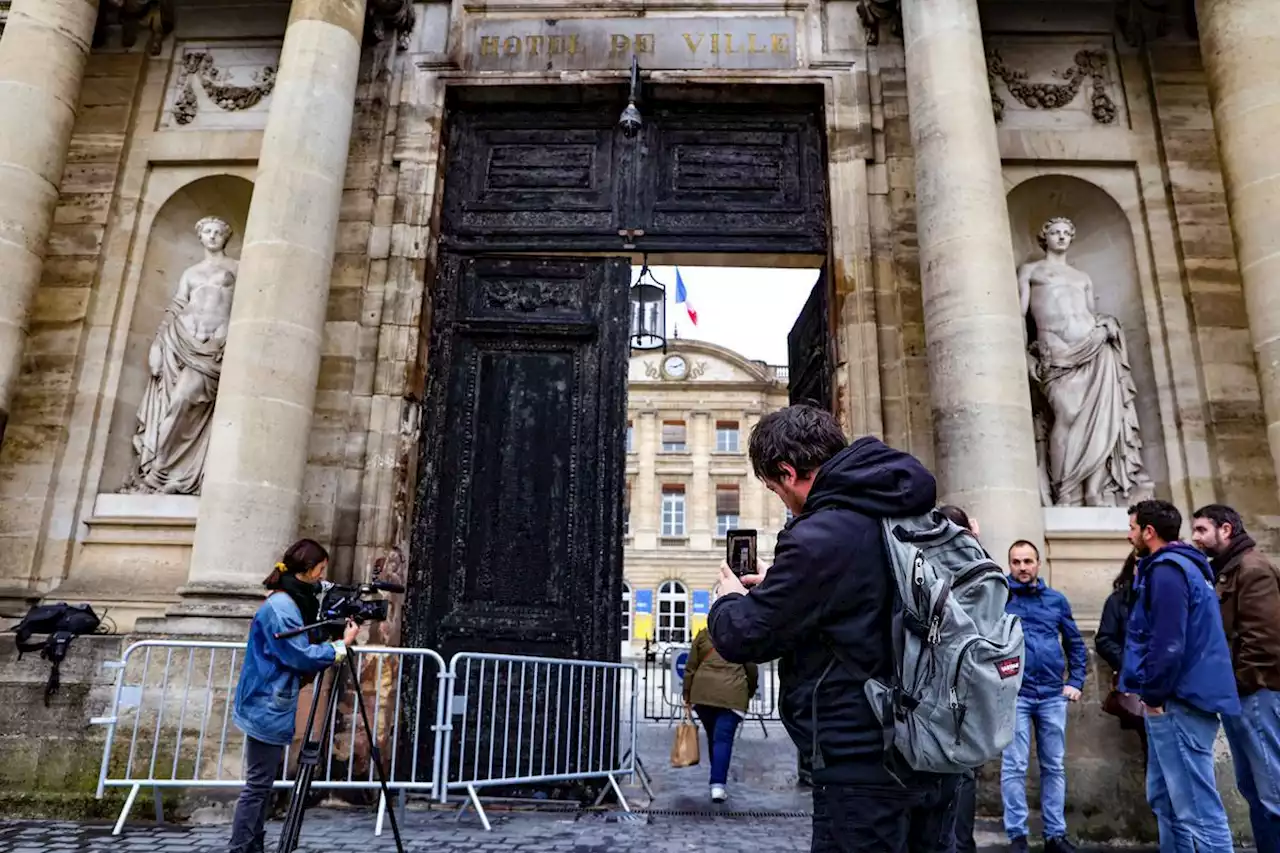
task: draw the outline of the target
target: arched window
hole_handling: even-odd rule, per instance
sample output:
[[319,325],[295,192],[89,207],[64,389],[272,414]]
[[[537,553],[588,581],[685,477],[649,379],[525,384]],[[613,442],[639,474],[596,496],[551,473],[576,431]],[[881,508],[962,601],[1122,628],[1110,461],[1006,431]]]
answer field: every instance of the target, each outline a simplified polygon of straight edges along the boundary
[[632,591],[629,583],[624,582],[622,588],[622,608],[621,631],[621,640],[624,644],[630,642],[632,637],[632,621],[633,617],[632,606]]
[[662,583],[658,592],[657,641],[669,643],[687,643],[689,639],[689,602],[687,589],[683,583],[677,580],[669,580]]

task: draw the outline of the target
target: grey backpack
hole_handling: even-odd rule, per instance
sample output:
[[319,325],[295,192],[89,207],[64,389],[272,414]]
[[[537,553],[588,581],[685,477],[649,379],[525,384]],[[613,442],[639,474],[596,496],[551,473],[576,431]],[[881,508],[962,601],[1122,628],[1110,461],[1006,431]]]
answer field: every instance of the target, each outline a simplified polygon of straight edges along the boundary
[[1023,677],[1024,641],[1020,619],[1004,612],[1010,590],[1003,570],[994,562],[972,534],[935,511],[922,516],[882,520],[883,541],[896,584],[897,598],[892,629],[894,670],[888,680],[867,679],[864,691],[884,729],[887,758],[892,745],[912,769],[925,772],[960,773],[998,757],[1015,736],[1016,701]]

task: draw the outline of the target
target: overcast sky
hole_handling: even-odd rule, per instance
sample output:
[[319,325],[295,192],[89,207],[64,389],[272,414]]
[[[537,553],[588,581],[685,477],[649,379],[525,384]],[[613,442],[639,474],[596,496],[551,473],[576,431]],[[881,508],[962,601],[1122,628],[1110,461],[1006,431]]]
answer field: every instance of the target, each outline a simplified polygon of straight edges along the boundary
[[[675,305],[675,268],[654,266],[650,270],[666,288],[668,338],[676,337],[706,341],[732,349],[749,359],[762,360],[773,365],[787,365],[787,337],[818,276],[818,269],[781,269],[681,266],[680,271],[688,296],[698,315],[696,327],[682,306]],[[639,266],[633,268],[633,276],[639,277]]]

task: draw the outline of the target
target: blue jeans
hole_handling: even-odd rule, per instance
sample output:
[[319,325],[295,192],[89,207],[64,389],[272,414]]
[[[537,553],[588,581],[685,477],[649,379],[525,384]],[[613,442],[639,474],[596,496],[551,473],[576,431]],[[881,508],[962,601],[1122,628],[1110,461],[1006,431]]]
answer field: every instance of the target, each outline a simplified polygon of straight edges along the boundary
[[1028,835],[1026,785],[1032,733],[1034,727],[1040,771],[1041,809],[1045,838],[1065,837],[1067,831],[1065,813],[1066,784],[1065,767],[1065,732],[1068,701],[1063,695],[1038,700],[1020,695],[1017,700],[1017,723],[1013,740],[1003,753],[1001,772],[1001,790],[1004,807],[1004,828],[1010,840]]
[[1231,750],[1239,790],[1249,805],[1251,823],[1258,853],[1280,853],[1280,692],[1262,690],[1241,698],[1243,713],[1238,717],[1223,717],[1223,725]]
[[710,760],[710,785],[726,785],[736,730],[742,719],[732,710],[704,705],[695,705],[694,710],[702,724],[706,733]]
[[1148,740],[1147,797],[1158,823],[1161,853],[1193,853],[1197,850],[1217,853],[1234,849],[1224,807],[1217,788],[1214,772],[1214,743],[1219,727],[1219,718],[1176,700],[1169,700],[1161,714],[1147,716],[1146,724]]

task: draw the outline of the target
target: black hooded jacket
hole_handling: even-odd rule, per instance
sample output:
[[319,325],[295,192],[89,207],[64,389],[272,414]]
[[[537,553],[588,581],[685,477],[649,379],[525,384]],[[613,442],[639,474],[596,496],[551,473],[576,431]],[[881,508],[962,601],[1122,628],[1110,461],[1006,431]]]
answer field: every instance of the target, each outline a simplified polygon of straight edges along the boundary
[[889,779],[883,768],[883,732],[864,693],[864,683],[839,662],[822,678],[834,656],[828,644],[838,644],[850,661],[878,679],[887,675],[891,666],[890,628],[894,598],[891,572],[881,537],[879,518],[924,514],[936,505],[936,480],[917,459],[868,436],[858,440],[820,467],[802,511],[779,536],[773,562],[764,581],[746,595],[726,594],[712,607],[707,624],[715,647],[724,659],[737,663],[762,662],[780,658],[780,716],[801,753],[807,757],[813,750],[813,700],[816,685],[819,744],[826,767],[812,774],[816,783],[878,782]]

